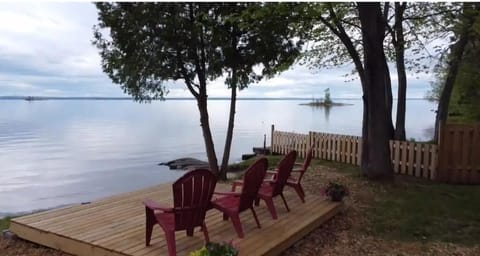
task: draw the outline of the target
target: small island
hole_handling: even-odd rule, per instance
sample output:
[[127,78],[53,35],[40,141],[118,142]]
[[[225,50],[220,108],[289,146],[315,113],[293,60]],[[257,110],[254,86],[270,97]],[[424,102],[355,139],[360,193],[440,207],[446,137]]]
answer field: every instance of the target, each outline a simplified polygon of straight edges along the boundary
[[327,107],[338,106],[353,105],[351,104],[350,104],[334,102],[333,101],[330,96],[330,92],[329,88],[328,88],[324,90],[325,94],[324,98],[319,99],[313,98],[312,97],[312,101],[308,103],[302,103],[299,105],[305,105],[315,107]]
[[26,96],[24,99],[24,100],[29,101],[45,100],[47,98],[38,97],[30,96]]

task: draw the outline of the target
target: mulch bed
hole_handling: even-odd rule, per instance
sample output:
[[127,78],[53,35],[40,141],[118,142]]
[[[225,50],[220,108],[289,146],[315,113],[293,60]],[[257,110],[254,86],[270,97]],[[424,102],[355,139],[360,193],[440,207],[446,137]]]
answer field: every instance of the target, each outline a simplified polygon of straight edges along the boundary
[[[321,166],[307,172],[304,178],[304,189],[311,193],[320,193],[320,188],[330,181],[338,182],[346,185],[350,191],[350,196],[345,199],[345,209],[331,220],[302,239],[283,253],[283,256],[298,255],[343,255],[347,256],[370,255],[393,255],[397,256],[418,255],[453,255],[457,256],[470,255],[480,255],[480,247],[465,247],[461,245],[437,242],[432,243],[391,241],[368,235],[369,222],[367,216],[368,209],[375,199],[374,184],[366,180],[349,175],[345,175],[331,168]],[[21,240],[10,241],[4,240],[0,235],[0,255],[7,256],[33,255],[40,256],[60,256],[69,255],[62,252]]]

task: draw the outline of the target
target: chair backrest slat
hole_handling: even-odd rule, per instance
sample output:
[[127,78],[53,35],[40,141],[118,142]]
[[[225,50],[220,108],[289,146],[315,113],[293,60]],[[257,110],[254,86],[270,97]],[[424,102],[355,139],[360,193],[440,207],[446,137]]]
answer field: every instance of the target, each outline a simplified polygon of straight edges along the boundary
[[313,155],[312,147],[310,147],[310,148],[307,152],[306,158],[303,164],[302,169],[303,169],[298,179],[300,181],[302,178],[305,172],[308,168],[311,162]]
[[292,150],[282,159],[278,165],[278,173],[275,181],[273,185],[272,197],[281,194],[286,183],[288,178],[290,175],[294,166],[297,154],[296,150]]
[[243,184],[240,199],[239,207],[239,211],[242,211],[251,207],[254,201],[257,197],[258,192],[260,187],[263,182],[264,177],[265,177],[268,166],[268,161],[266,158],[262,157],[250,166],[245,173],[243,177]]
[[197,169],[187,173],[172,185],[174,201],[175,225],[175,230],[182,230],[199,226],[201,226],[205,218],[205,214],[208,209],[210,202],[217,180],[215,176],[208,169]]

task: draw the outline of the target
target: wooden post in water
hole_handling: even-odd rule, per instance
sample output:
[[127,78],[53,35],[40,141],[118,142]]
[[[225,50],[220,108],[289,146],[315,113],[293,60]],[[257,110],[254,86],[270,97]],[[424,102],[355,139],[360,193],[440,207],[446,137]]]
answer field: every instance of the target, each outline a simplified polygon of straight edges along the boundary
[[264,152],[266,152],[266,134],[264,134],[264,138],[263,147]]
[[272,124],[271,127],[271,141],[270,154],[273,155],[274,151],[273,153],[274,149],[274,140],[273,136],[274,130],[274,124]]

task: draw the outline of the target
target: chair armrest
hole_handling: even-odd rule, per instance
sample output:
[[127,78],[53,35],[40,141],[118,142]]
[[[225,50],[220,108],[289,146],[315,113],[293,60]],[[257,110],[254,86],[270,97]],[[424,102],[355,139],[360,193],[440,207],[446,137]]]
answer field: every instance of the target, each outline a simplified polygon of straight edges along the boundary
[[278,174],[278,170],[267,170],[266,174],[266,177],[269,177],[265,179],[276,179],[276,177]]
[[173,212],[174,209],[171,207],[169,207],[163,206],[151,200],[147,199],[148,200],[144,200],[143,202],[145,206],[146,207],[152,210],[160,210],[166,212]]
[[243,185],[243,180],[237,180],[233,181],[232,185],[244,186]]
[[302,172],[305,170],[301,169],[292,169],[291,173],[292,172]]
[[276,179],[265,179],[264,178],[263,183],[268,183],[272,184],[276,182]]
[[235,192],[237,186],[243,186],[243,180],[237,180],[233,181],[232,185],[231,192]]
[[242,193],[234,192],[219,192],[215,191],[214,194],[218,195],[233,196],[240,196],[241,194]]

